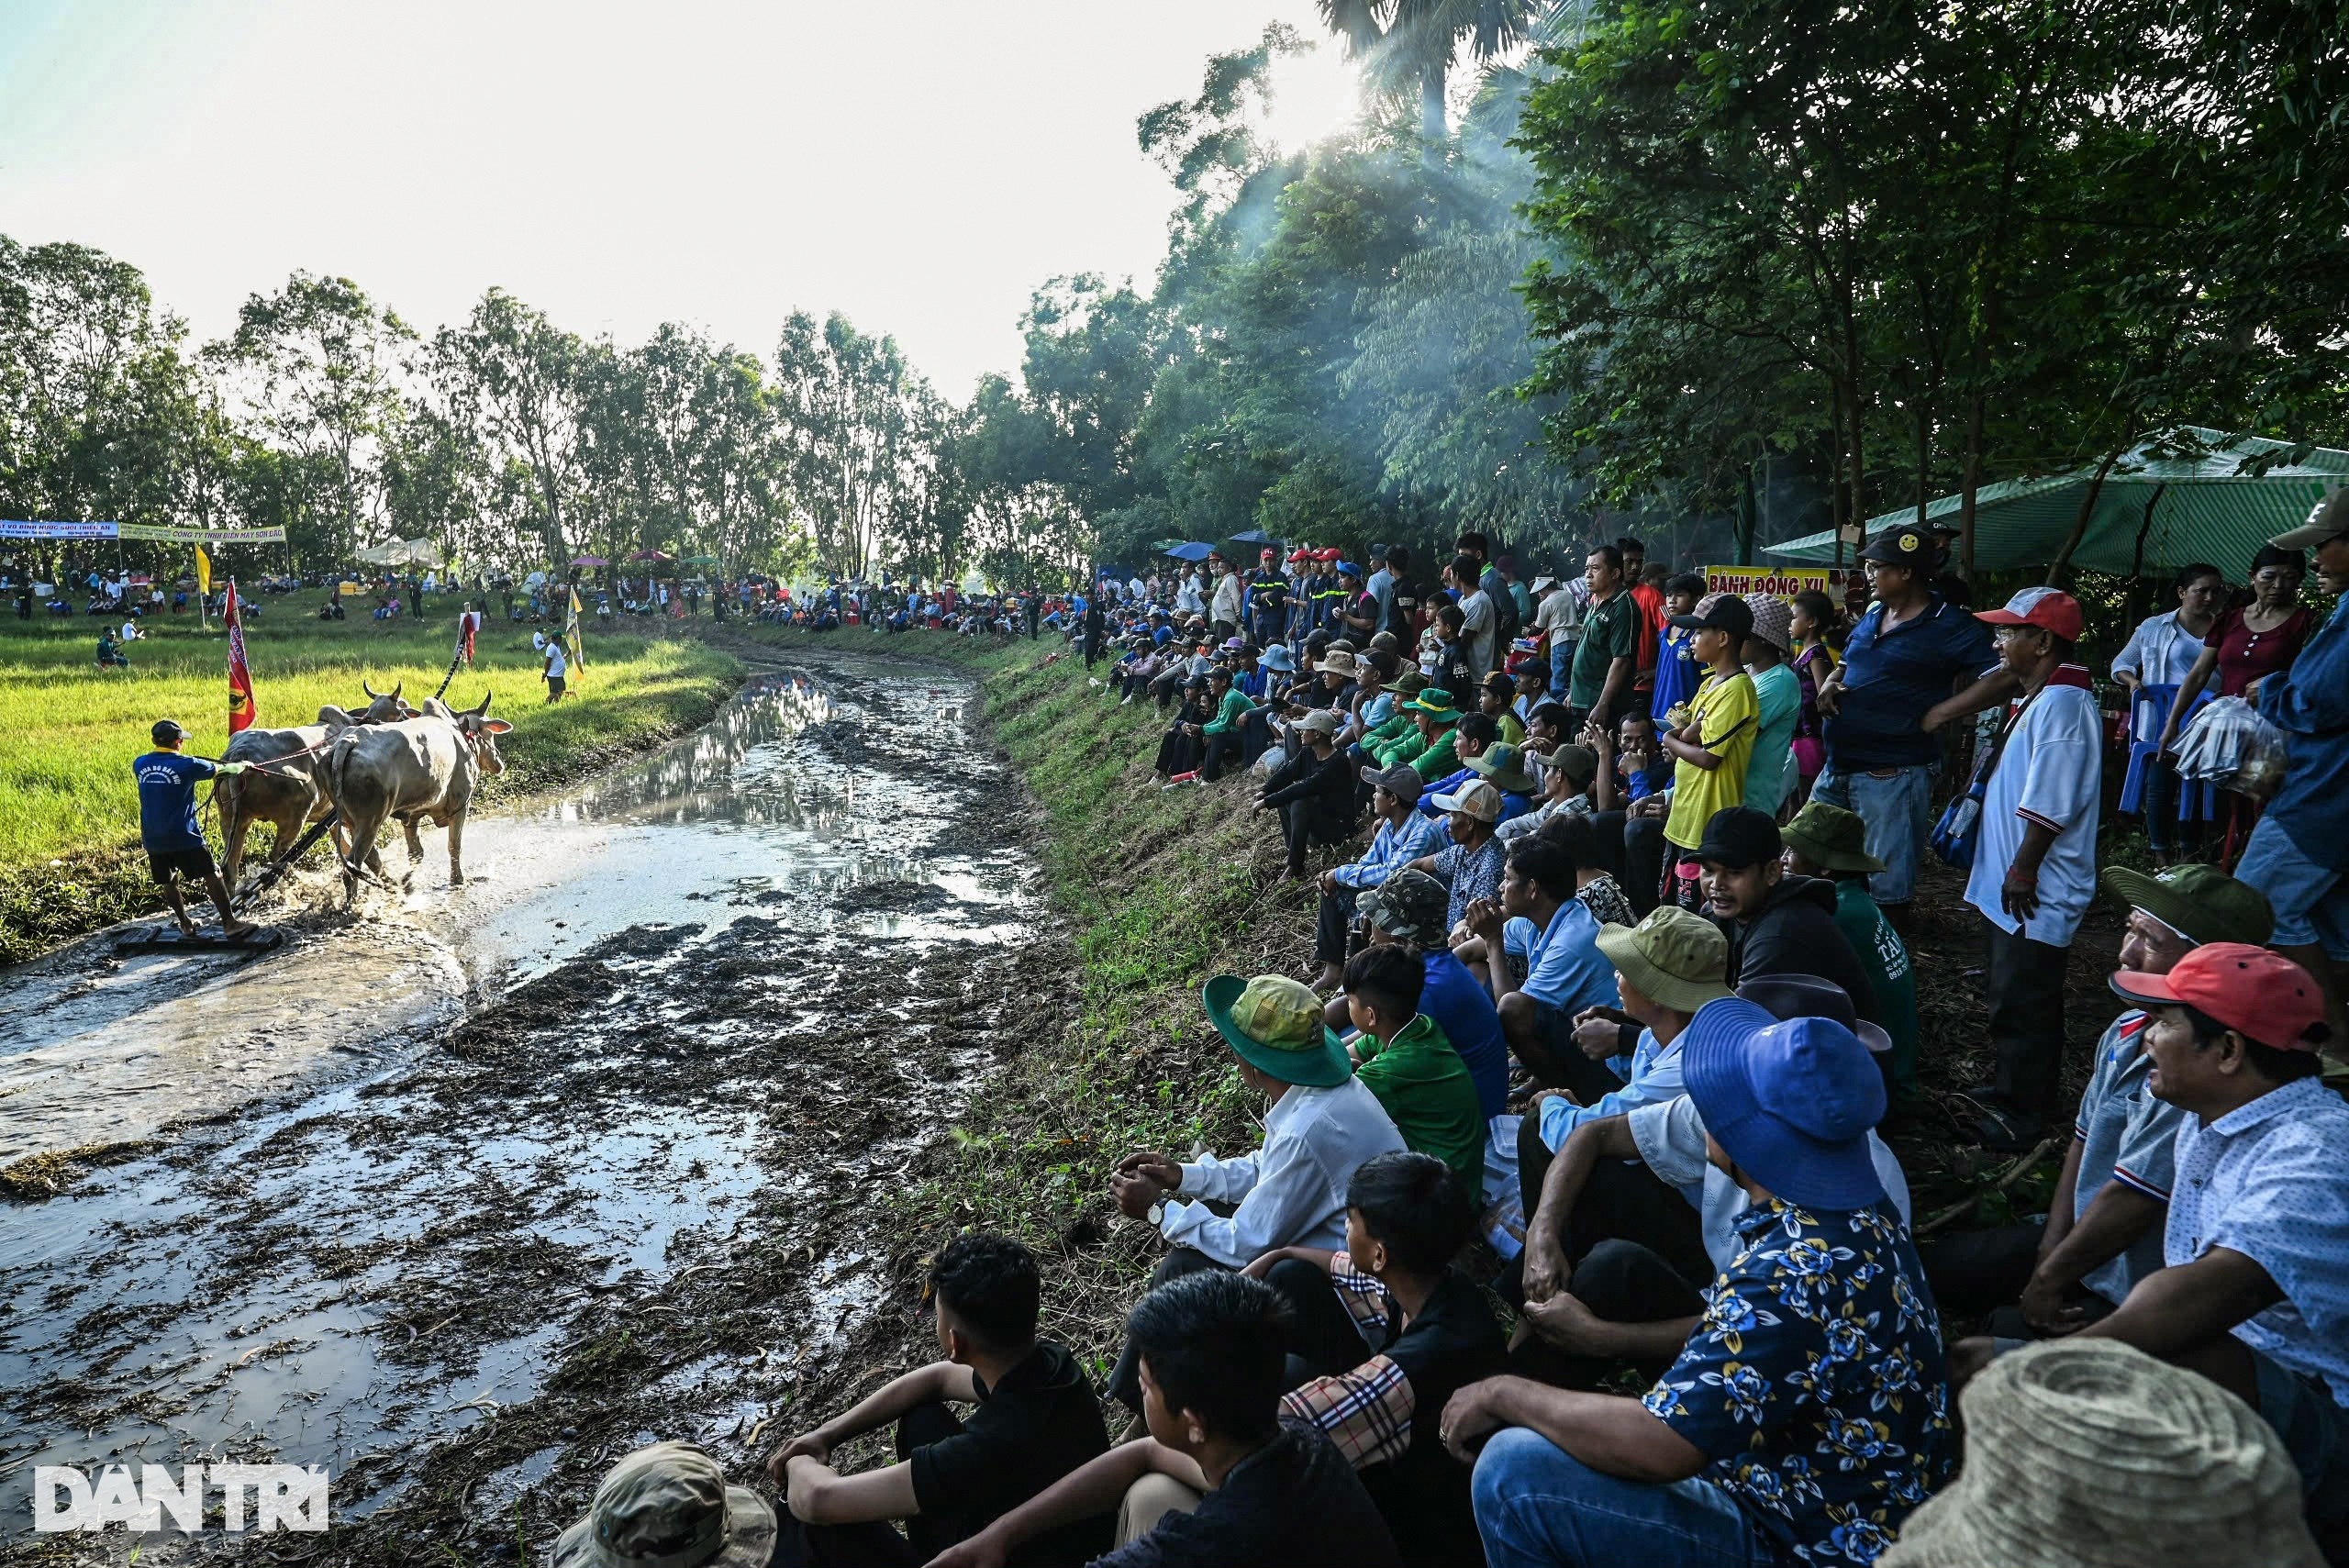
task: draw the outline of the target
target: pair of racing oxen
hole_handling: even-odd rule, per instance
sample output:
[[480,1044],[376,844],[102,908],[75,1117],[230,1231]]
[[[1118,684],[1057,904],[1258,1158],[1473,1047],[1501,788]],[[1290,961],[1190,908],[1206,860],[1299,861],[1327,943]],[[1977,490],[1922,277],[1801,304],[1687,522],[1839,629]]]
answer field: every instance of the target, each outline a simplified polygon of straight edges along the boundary
[[224,839],[224,877],[233,888],[240,871],[246,833],[258,822],[273,825],[272,871],[283,871],[306,828],[335,819],[333,830],[344,874],[347,907],[355,900],[362,867],[386,882],[374,840],[388,821],[398,821],[406,835],[411,874],[423,851],[417,830],[426,819],[446,828],[451,884],[462,884],[462,830],[481,776],[504,772],[495,739],[511,725],[488,717],[489,695],[472,709],[454,709],[433,696],[419,709],[404,702],[399,684],[388,694],[362,684],[370,703],[357,714],[328,704],[314,725],[275,729],[248,728],[231,739],[223,760],[252,764],[246,772],[219,778],[214,787]]

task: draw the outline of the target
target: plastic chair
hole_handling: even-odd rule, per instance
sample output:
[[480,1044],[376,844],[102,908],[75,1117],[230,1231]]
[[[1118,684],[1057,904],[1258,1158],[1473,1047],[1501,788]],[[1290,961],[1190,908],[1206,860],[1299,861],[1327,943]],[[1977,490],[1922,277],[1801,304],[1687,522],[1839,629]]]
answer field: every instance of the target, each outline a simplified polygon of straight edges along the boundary
[[[2158,739],[2179,689],[2176,684],[2142,684],[2133,694],[2130,719],[2131,736],[2146,733]],[[2118,806],[2123,813],[2141,814],[2145,781],[2159,753],[2156,740],[2132,740]],[[2207,782],[2180,781],[2178,795],[2178,820],[2212,819],[2216,807],[2216,787]],[[2198,695],[2191,711],[2197,711],[2213,697],[2208,687]]]

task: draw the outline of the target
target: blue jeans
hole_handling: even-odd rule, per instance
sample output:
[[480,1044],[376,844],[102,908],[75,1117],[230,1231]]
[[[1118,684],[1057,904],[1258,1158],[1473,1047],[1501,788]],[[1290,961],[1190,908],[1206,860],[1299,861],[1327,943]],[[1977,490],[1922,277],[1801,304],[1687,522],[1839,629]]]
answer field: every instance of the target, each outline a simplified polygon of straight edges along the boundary
[[1768,1568],[1784,1561],[1727,1492],[1698,1477],[1670,1484],[1638,1483],[1609,1476],[1587,1467],[1531,1429],[1512,1428],[1495,1432],[1477,1459],[1472,1481],[1473,1507],[1490,1568],[1620,1568],[1625,1563],[1669,1563],[1675,1568]]
[[1917,764],[1877,772],[1844,772],[1831,755],[1813,784],[1811,798],[1854,811],[1864,819],[1865,851],[1887,869],[1869,877],[1871,895],[1879,906],[1904,906],[1913,895],[1920,858],[1931,827],[1931,795],[1939,763]]
[[2263,817],[2254,829],[2234,872],[2235,879],[2265,892],[2276,915],[2271,945],[2281,947],[2321,945],[2334,960],[2349,960],[2349,875],[2310,860],[2273,817]]
[[1570,684],[1570,672],[1575,646],[1572,639],[1558,638],[1553,639],[1550,652],[1550,671],[1549,695],[1551,700],[1563,704],[1567,702]]
[[2301,1475],[2310,1521],[2312,1526],[2349,1518],[2349,1411],[2334,1400],[2321,1380],[2295,1373],[2254,1351],[2258,1410],[2282,1441],[2288,1454]]

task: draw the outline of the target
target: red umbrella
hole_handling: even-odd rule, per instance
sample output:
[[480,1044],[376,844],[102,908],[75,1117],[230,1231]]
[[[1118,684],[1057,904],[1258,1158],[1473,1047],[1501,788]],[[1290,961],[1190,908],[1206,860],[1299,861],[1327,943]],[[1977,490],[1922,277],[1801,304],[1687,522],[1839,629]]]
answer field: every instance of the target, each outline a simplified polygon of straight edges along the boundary
[[572,564],[575,567],[600,567],[609,565],[608,560],[588,554],[573,559]]

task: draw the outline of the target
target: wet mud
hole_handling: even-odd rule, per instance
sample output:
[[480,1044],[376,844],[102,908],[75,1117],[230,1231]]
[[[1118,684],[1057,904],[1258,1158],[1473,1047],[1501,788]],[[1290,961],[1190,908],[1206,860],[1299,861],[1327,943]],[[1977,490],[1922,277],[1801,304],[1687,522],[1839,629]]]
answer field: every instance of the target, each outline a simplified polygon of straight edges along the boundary
[[[149,1148],[81,1173],[62,1195],[0,1208],[0,1555],[96,1561],[212,1557],[329,1562],[505,1560],[543,1546],[618,1454],[658,1437],[698,1440],[736,1465],[776,1441],[803,1387],[852,1376],[874,1307],[903,1287],[930,1242],[892,1230],[888,1208],[993,1066],[1066,1008],[1063,960],[1038,933],[1026,799],[965,724],[962,678],[850,665],[763,674],[710,729],[563,799],[475,825],[466,845],[484,881],[451,891],[434,833],[409,895],[376,894],[356,919],[314,915],[322,962],[370,951],[395,973],[414,932],[429,991],[462,1013],[425,1038],[317,1055],[276,1094],[186,1121],[140,1109],[138,1077],[113,1081]],[[326,1464],[337,1528],[327,1537],[28,1537],[32,1467],[228,1461]],[[81,1129],[0,1096],[0,1137],[50,1150]],[[268,960],[210,978],[226,1006],[268,975]],[[326,879],[306,872],[293,900],[321,898]]]

